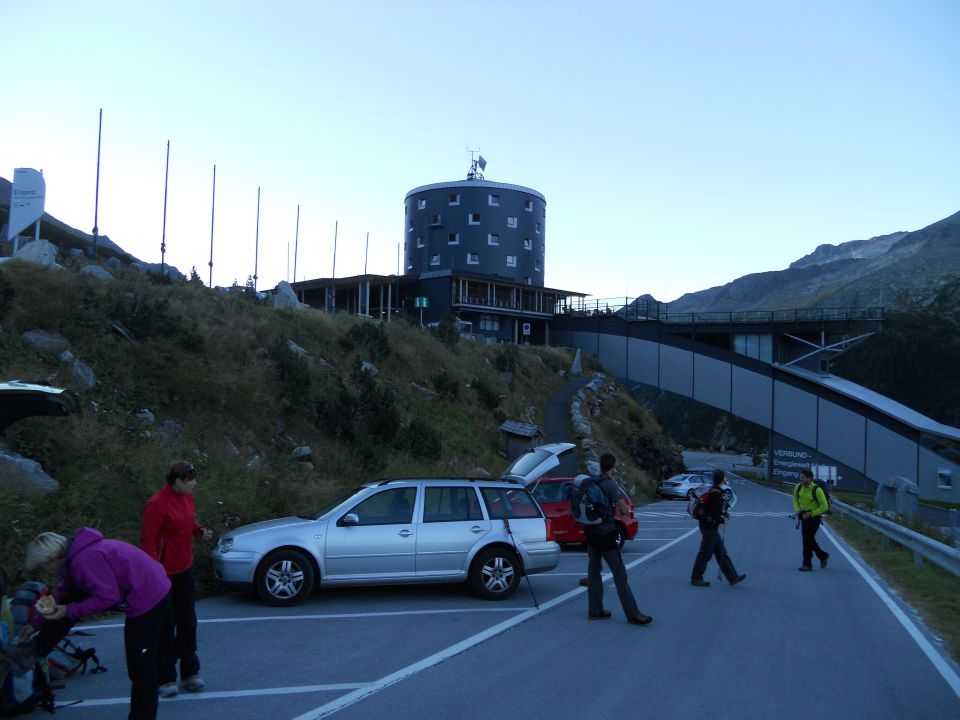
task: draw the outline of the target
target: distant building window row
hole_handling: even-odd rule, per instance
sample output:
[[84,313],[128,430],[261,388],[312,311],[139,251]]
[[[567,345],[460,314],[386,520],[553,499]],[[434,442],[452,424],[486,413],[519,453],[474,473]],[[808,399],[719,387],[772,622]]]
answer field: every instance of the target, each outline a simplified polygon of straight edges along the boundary
[[459,244],[460,240],[460,233],[448,233],[448,244],[454,245]]
[[499,246],[499,235],[497,234],[488,233],[488,245],[493,246]]

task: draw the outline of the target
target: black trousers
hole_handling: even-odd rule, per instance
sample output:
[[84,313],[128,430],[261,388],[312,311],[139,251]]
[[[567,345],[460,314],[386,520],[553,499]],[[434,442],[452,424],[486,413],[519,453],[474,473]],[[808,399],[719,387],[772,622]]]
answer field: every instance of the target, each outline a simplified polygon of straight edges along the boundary
[[733,563],[727,552],[718,526],[712,524],[700,523],[700,529],[702,536],[700,547],[694,563],[691,575],[691,580],[702,580],[711,556],[715,558],[721,571],[728,581],[733,581],[738,575]]
[[180,680],[184,680],[199,673],[200,665],[197,653],[197,621],[195,609],[195,581],[191,568],[184,572],[169,576],[172,584],[171,591],[171,610],[161,636],[158,657],[159,684],[165,684],[177,681],[177,665],[179,661]]
[[818,544],[815,537],[820,527],[822,520],[820,516],[803,519],[801,522],[801,530],[803,546],[802,553],[804,566],[810,566],[814,554],[821,560],[829,555]]
[[159,682],[158,677],[157,658],[161,632],[170,610],[171,596],[169,592],[157,605],[145,614],[137,617],[127,617],[124,628],[124,643],[128,676],[131,681],[130,709],[127,720],[155,720],[157,715]]

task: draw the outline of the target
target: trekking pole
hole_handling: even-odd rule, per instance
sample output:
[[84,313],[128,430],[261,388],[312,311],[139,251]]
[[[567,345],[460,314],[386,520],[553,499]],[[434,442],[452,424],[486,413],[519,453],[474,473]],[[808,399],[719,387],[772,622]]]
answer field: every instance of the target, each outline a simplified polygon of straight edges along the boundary
[[[511,528],[509,522],[508,518],[504,517],[503,520],[505,528],[517,552],[518,559],[522,566],[522,561],[520,552]],[[535,605],[536,609],[540,609],[539,604],[536,598],[529,576],[524,570],[522,574],[526,577],[531,595]]]

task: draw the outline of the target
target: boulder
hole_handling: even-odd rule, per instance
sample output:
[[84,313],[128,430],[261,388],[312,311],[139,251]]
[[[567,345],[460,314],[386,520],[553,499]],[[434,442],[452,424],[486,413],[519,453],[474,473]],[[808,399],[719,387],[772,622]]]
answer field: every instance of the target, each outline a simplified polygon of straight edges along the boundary
[[45,266],[51,266],[56,265],[57,248],[47,240],[40,239],[27,243],[19,248],[14,257],[26,261]]
[[113,276],[106,270],[96,265],[87,265],[80,270],[80,274],[87,275],[102,280],[108,281],[113,280]]
[[66,338],[59,334],[37,329],[28,331],[23,333],[23,337],[32,345],[38,349],[53,352],[59,354],[69,349],[69,343]]
[[11,489],[30,494],[47,494],[59,490],[59,483],[48,475],[37,462],[12,453],[4,452],[0,454],[0,487]]
[[287,281],[281,281],[276,287],[273,297],[274,306],[280,308],[306,308],[307,306],[299,301],[295,292]]

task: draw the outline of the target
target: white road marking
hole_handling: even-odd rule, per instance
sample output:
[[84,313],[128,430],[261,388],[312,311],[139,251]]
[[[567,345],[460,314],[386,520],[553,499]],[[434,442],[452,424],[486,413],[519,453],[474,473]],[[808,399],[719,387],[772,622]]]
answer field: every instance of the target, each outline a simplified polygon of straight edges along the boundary
[[[326,704],[298,716],[292,720],[317,720],[332,714],[413,675],[438,664],[483,642],[507,630],[570,600],[576,596],[586,592],[586,588],[579,587],[542,604],[539,609],[530,609],[515,617],[500,623],[432,655],[342,696]],[[653,558],[697,531],[691,530],[684,535],[638,559],[626,564],[628,570]],[[603,577],[605,583],[613,576],[606,572]]]
[[[160,698],[160,705],[172,702],[194,701],[294,694],[351,690],[364,687],[366,683],[342,683],[336,684],[256,689],[247,690],[183,693],[174,698]],[[61,711],[70,708],[82,708],[99,706],[128,705],[130,701],[129,697],[74,700],[57,700],[56,710]]]
[[821,526],[836,548],[851,564],[863,578],[900,623],[941,675],[956,695],[960,699],[960,677],[933,646],[919,628],[903,611],[900,607],[890,596],[870,575],[837,540],[832,531],[827,526]]

